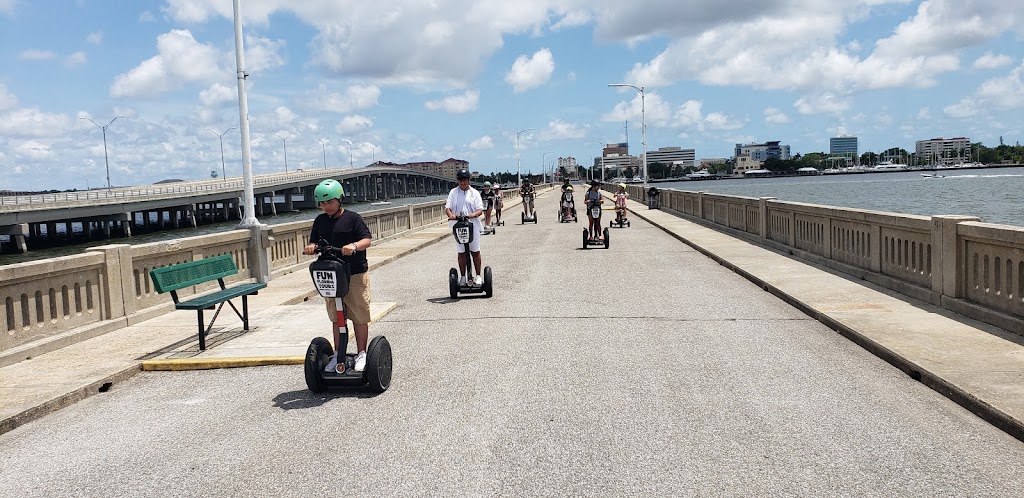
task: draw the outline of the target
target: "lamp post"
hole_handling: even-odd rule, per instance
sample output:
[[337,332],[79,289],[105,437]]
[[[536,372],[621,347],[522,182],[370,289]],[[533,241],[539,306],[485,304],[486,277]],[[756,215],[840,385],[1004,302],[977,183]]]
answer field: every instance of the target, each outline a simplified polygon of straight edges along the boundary
[[382,148],[378,145],[374,145],[372,149],[371,150],[371,164],[377,163],[376,162],[375,157],[375,152],[377,148]]
[[108,151],[106,137],[106,130],[113,122],[122,117],[123,116],[117,116],[110,121],[105,125],[101,126],[90,118],[83,117],[79,119],[86,119],[93,123],[97,128],[101,129],[103,137],[104,150],[106,170],[107,186],[109,191],[111,189],[111,185],[109,169]]
[[[233,18],[236,64],[236,75],[239,112],[243,183],[244,189],[244,217],[239,226],[254,228],[260,225],[255,215],[255,201],[251,159],[251,148],[246,87],[246,79],[248,75],[244,69],[244,52],[240,8],[240,0],[233,0]],[[262,274],[260,278],[261,283],[266,280]]]
[[519,141],[520,135],[525,132],[530,131],[534,131],[537,129],[531,128],[526,129],[522,130],[516,132],[516,143],[517,165],[517,181],[520,186],[522,184],[521,175],[520,148]]
[[[605,180],[605,161],[604,150],[606,143],[602,141],[594,141],[590,143],[595,143],[601,145],[601,170],[602,172],[601,179],[603,183]],[[593,180],[593,175],[591,175],[591,176]]]
[[294,135],[290,132],[287,137],[282,137],[278,134],[275,135],[282,140],[284,144],[284,158],[285,172],[288,173],[287,152],[287,147],[286,143],[287,139]]
[[644,86],[638,87],[630,84],[619,83],[621,84],[609,84],[608,87],[629,87],[638,91],[641,95],[642,109],[642,144],[643,148],[642,159],[643,183],[644,188],[646,189],[648,180],[646,149],[646,143],[645,104]]
[[542,183],[546,183],[547,176],[546,159],[546,155],[553,153],[549,151],[550,152],[544,152],[542,155],[541,171],[543,176]]
[[348,153],[350,161],[350,169],[353,168],[352,146],[353,144],[351,140],[345,139],[340,139],[348,144]]
[[228,132],[236,128],[235,127],[231,127],[219,134],[215,131],[211,129],[207,130],[216,135],[217,135],[220,141],[220,149],[222,164],[222,178],[226,179],[226,173],[224,156],[223,141],[223,136]]
[[323,166],[325,170],[327,169],[326,162],[326,143],[329,141],[330,137],[325,138],[327,139],[323,139],[317,138],[317,140],[322,144],[323,154]]

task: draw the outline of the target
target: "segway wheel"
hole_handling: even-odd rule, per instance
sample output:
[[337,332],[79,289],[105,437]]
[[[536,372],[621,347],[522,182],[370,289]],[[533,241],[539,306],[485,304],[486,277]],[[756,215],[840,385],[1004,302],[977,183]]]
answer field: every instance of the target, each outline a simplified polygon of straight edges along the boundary
[[493,296],[493,285],[492,272],[491,268],[488,266],[484,268],[483,279],[483,288],[485,296],[489,298]]
[[449,284],[450,298],[455,300],[458,296],[459,289],[458,282],[458,271],[451,267],[449,275]]
[[532,220],[534,224],[537,224],[538,220],[538,218],[536,212],[535,213],[534,211]]
[[630,222],[628,220],[626,223],[626,227],[629,227],[630,226]]
[[314,393],[321,393],[327,388],[323,378],[323,372],[333,352],[332,344],[326,339],[322,337],[317,337],[312,340],[307,350],[304,365],[304,371],[306,383],[309,390]]
[[609,248],[609,238],[610,232],[608,228],[603,229],[604,244],[604,248],[607,249]]
[[584,229],[583,234],[583,248],[586,249],[588,248],[589,236],[589,231],[586,229]]
[[392,351],[388,340],[383,336],[377,336],[372,339],[367,349],[366,363],[364,373],[364,379],[370,389],[378,393],[382,393],[389,388],[392,378]]
[[525,224],[525,213],[521,213],[521,224]]

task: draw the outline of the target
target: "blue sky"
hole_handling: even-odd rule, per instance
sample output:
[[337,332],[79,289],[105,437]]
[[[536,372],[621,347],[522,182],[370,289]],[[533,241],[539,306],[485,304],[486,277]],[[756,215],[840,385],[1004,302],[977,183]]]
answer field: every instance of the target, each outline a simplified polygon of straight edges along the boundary
[[[991,145],[1021,141],[1024,100],[1024,11],[1001,0],[632,0],[390,0],[383,2],[331,0],[242,0],[254,173],[284,172],[284,135],[289,170],[322,167],[325,138],[328,166],[367,165],[373,158],[401,162],[464,158],[480,172],[516,171],[515,131],[537,128],[520,136],[522,170],[539,172],[542,162],[569,155],[588,165],[604,143],[626,141],[625,121],[633,154],[641,150],[639,92],[606,87],[621,82],[645,86],[648,150],[672,145],[695,149],[697,158],[728,157],[735,143],[780,140],[797,153],[827,151],[829,137],[844,133],[859,136],[861,152],[896,147],[913,149],[915,139],[962,136]],[[231,1],[0,0],[0,189],[30,190],[97,187],[106,183],[102,134],[86,117],[102,125],[121,115],[106,131],[113,185],[146,184],[169,178],[204,179],[221,168],[218,134],[238,124]],[[240,137],[236,128],[223,135],[227,176],[241,175]]]

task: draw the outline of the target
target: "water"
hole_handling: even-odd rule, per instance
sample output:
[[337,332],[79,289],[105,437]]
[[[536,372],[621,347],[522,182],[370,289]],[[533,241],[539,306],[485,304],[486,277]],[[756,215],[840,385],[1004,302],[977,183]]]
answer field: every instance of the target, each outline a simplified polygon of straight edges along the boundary
[[[24,254],[0,254],[0,266],[17,263],[70,255],[79,254],[89,247],[111,244],[126,243],[135,245],[222,232],[238,228],[238,220],[177,229],[172,229],[137,235],[130,238],[113,237],[109,239],[100,239],[83,243],[29,251]],[[389,200],[390,204],[373,206],[369,203],[357,203],[344,206],[354,212],[365,213],[407,205],[447,199],[445,194],[432,196],[410,197]],[[269,207],[265,207],[266,215],[257,217],[261,223],[271,225],[307,220],[311,222],[322,211],[318,209],[295,212],[280,213],[276,216],[269,215]],[[57,226],[59,234],[64,232],[63,223]]]
[[946,178],[924,178],[919,171],[905,172],[724,180],[656,183],[656,187],[754,197],[775,197],[781,200],[918,215],[966,215],[979,217],[985,222],[1024,226],[1024,167],[974,170],[941,170],[936,172]]

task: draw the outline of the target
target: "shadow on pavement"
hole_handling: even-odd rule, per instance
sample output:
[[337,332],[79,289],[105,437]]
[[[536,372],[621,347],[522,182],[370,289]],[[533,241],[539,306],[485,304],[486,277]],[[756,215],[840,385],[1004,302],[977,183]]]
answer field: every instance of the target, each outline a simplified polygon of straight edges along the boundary
[[354,387],[332,389],[318,394],[304,389],[295,391],[286,392],[279,394],[273,398],[273,406],[285,410],[316,408],[334,399],[341,398],[371,398],[375,397],[379,394],[364,388]]

